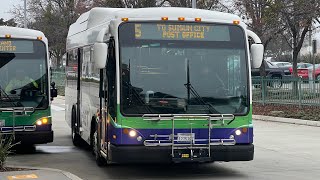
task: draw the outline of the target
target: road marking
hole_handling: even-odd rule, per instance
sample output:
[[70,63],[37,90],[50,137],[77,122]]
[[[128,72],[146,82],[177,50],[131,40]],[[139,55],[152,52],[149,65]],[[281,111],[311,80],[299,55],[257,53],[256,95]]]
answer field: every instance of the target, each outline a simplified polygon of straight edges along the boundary
[[51,109],[57,111],[65,111],[65,108],[60,107],[55,105],[51,105]]
[[38,176],[35,174],[30,174],[26,175],[19,175],[11,176],[7,176],[8,180],[12,180],[23,179],[21,180],[26,179],[38,179]]

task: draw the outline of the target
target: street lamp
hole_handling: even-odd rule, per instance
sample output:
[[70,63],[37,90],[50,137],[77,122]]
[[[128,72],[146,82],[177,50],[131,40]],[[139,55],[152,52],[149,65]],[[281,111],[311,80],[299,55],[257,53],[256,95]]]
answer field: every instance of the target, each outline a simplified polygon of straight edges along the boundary
[[196,6],[196,0],[192,0],[192,8],[194,8],[195,10]]
[[24,0],[24,28],[27,28],[27,16],[26,18],[27,14],[26,16],[26,10],[27,2],[26,1],[28,0]]

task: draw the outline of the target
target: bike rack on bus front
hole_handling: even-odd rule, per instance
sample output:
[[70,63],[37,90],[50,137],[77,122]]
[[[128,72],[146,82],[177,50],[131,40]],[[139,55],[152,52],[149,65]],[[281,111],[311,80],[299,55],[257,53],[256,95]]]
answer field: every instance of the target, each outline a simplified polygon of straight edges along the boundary
[[[0,108],[0,112],[12,112],[12,128],[8,127],[0,127],[0,132],[3,133],[8,133],[12,132],[13,140],[15,140],[15,132],[18,131],[34,131],[36,127],[35,125],[31,126],[15,126],[15,118],[19,116],[31,116],[27,113],[32,113],[35,111],[34,107],[11,107],[9,108]],[[10,130],[11,129],[13,130]]]
[[[145,114],[142,119],[149,121],[157,121],[168,120],[172,121],[172,131],[170,135],[162,135],[156,134],[149,136],[154,139],[150,140],[145,140],[144,145],[149,147],[164,146],[172,146],[172,156],[174,159],[174,150],[179,149],[191,149],[191,157],[193,154],[193,149],[208,149],[208,153],[209,159],[211,156],[211,145],[224,145],[226,146],[235,145],[236,143],[235,139],[211,139],[211,131],[213,127],[218,126],[224,126],[228,124],[234,120],[234,115],[230,114],[192,114],[188,115],[172,114]],[[208,124],[205,125],[208,126],[208,139],[194,139],[188,143],[179,143],[178,139],[178,135],[175,135],[175,120],[186,120],[190,121],[199,120],[207,120]],[[190,134],[192,137],[192,122],[191,124]]]

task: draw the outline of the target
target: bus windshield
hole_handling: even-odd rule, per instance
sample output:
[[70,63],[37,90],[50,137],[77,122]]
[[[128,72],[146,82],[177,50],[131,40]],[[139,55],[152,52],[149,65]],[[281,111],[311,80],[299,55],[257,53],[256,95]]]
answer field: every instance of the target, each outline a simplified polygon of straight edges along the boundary
[[47,108],[49,103],[48,94],[48,81],[47,74],[46,51],[46,47],[44,43],[34,40],[0,39],[0,108],[19,107],[30,107],[42,109]]
[[246,40],[244,32],[240,27],[235,25],[213,24],[185,23],[125,23],[120,26],[119,31],[121,75],[121,112],[126,115],[149,114],[247,114],[249,109],[248,78],[248,63],[246,51]]

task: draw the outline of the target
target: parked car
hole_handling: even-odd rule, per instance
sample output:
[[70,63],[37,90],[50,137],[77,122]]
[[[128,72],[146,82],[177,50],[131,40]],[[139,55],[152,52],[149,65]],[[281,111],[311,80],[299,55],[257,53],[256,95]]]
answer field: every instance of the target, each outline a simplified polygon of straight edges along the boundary
[[[307,68],[313,65],[309,63],[297,63],[297,69],[306,68]],[[292,75],[293,71],[292,65],[289,69],[289,70]]]
[[271,62],[276,65],[281,69],[283,70],[285,75],[288,76],[292,75],[291,74],[290,70],[289,70],[292,65],[290,62]]
[[[298,76],[305,80],[309,80],[309,70],[312,69],[313,69],[313,65],[312,65],[307,68],[299,68],[297,69],[298,73]],[[320,81],[320,64],[315,64],[315,72],[313,73],[316,80],[319,81]]]
[[[282,85],[282,81],[281,83],[280,79],[287,77],[282,69],[277,66],[278,65],[273,64],[273,62],[266,61],[264,60],[262,65],[266,66],[265,67],[266,73],[266,78],[269,79],[275,79],[271,81],[270,82],[268,85],[274,88],[280,88]],[[254,85],[258,85],[260,82],[260,80],[254,80],[258,77],[260,77],[260,69],[258,68],[254,68],[251,70],[251,74],[253,79],[253,83]],[[278,78],[279,80],[280,81],[276,81]]]

